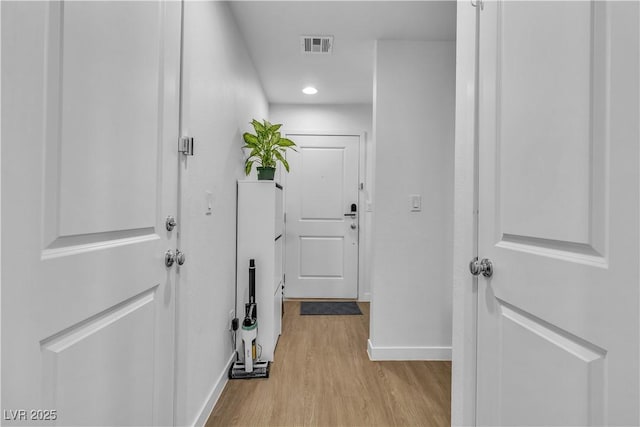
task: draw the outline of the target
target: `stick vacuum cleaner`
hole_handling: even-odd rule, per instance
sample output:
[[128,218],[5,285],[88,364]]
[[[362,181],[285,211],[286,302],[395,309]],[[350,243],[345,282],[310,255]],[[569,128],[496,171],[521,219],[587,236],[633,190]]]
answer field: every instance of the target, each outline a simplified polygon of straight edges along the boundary
[[[255,301],[255,260],[251,259],[249,265],[249,302],[245,304],[245,316],[240,329],[241,346],[243,351],[243,361],[237,360],[231,367],[229,373],[229,379],[236,379],[268,378],[270,363],[260,361],[257,352],[256,340],[258,331],[257,310],[257,305]],[[236,359],[238,359],[238,351],[236,351]]]

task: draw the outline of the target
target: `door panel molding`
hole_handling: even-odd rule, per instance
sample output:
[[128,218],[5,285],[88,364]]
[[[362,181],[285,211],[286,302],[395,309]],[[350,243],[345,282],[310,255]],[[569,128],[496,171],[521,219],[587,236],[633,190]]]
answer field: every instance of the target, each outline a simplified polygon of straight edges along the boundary
[[343,236],[319,236],[299,235],[300,258],[299,275],[300,280],[309,279],[319,279],[344,278],[345,264],[345,240]]
[[[504,235],[519,236],[521,241],[531,239],[565,242],[567,252],[579,245],[588,245],[605,258],[608,238],[606,205],[608,184],[607,157],[609,144],[607,107],[610,103],[610,77],[605,63],[609,55],[609,16],[606,2],[575,2],[557,3],[552,6],[574,16],[574,24],[568,29],[559,12],[553,16],[535,5],[498,2],[497,6],[495,110],[498,126],[496,130],[496,160],[500,166],[496,171],[496,186],[497,242]],[[540,22],[545,22],[545,32],[535,30]],[[554,157],[542,156],[543,152],[554,152]],[[552,99],[541,99],[551,93]],[[550,158],[557,163],[549,166]],[[514,23],[505,24],[508,17]]]
[[[502,346],[500,352],[500,364],[504,366],[500,380],[500,406],[509,407],[514,417],[500,418],[500,425],[517,425],[521,421],[517,414],[530,412],[531,408],[545,408],[538,412],[537,419],[527,421],[539,425],[558,424],[558,420],[563,420],[562,425],[602,425],[606,411],[607,351],[574,335],[562,330],[499,299],[501,314],[500,326]],[[521,367],[525,364],[537,371],[523,373]]]
[[[155,227],[160,194],[159,180],[162,157],[164,107],[161,81],[163,76],[164,7],[160,2],[154,6],[155,15],[147,13],[150,5],[132,3],[125,6],[132,13],[115,13],[108,4],[67,2],[52,2],[47,4],[47,39],[45,43],[44,124],[45,174],[43,247],[60,246],[59,237],[83,236],[111,232]],[[121,28],[119,38],[112,38],[105,46],[91,42],[104,36],[104,28],[87,27],[87,16],[99,15],[104,27]],[[128,36],[138,33],[137,28],[146,28],[145,34],[136,44],[128,43]],[[144,168],[138,167],[136,160],[142,156],[152,159]],[[108,190],[115,181],[120,190],[114,194]],[[115,54],[120,60],[105,62],[104,58],[112,58]],[[104,56],[95,44],[107,50]],[[156,78],[148,79],[149,74],[154,74]]]
[[133,312],[150,303],[154,302],[155,295],[158,285],[144,292],[92,316],[85,320],[77,323],[40,341],[40,345],[43,350],[55,353],[59,353],[64,350],[101,329],[106,327]]
[[[156,300],[157,285],[144,292],[41,341],[43,381],[43,408],[55,408],[62,417],[64,413],[65,423],[72,425],[90,425],[97,417],[104,423],[114,425],[149,425],[153,423],[154,368],[158,349],[154,347]],[[126,370],[121,369],[123,360],[135,360],[135,365],[129,364]],[[129,378],[134,373],[137,380],[132,384]],[[80,409],[75,404],[82,401],[86,403]],[[85,363],[89,356],[91,363]],[[115,401],[118,410],[113,409]],[[137,402],[133,406],[128,402]]]
[[121,230],[109,232],[81,235],[59,237],[52,242],[49,246],[42,251],[41,259],[50,259],[65,256],[70,256],[101,249],[108,249],[126,245],[142,243],[154,240],[160,239],[159,235],[155,233],[155,228],[146,228],[127,230]]
[[501,241],[496,244],[496,247],[511,250],[574,262],[602,268],[608,268],[608,263],[607,259],[593,249],[592,245],[566,242],[556,241],[548,239],[540,239],[531,237],[515,236],[507,234],[503,236]]
[[[342,204],[334,201],[344,199],[343,189],[345,173],[345,147],[302,147],[298,150],[301,157],[301,171],[302,193],[300,211],[300,220],[304,221],[317,220],[344,220],[344,213]],[[317,169],[319,165],[308,161],[308,156],[312,153],[316,156],[320,155],[324,157],[324,165],[330,163],[341,166],[342,174],[324,174],[322,170]],[[339,194],[338,199],[334,198],[335,194]]]

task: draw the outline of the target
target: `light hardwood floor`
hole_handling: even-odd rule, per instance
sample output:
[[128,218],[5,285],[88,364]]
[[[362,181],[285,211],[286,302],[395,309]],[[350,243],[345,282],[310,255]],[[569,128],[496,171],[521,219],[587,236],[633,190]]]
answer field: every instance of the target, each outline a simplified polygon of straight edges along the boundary
[[206,425],[207,426],[450,426],[450,398],[451,362],[371,362],[366,351],[369,332],[369,303],[359,303],[364,316],[299,316],[300,302],[286,301],[282,332],[268,379],[229,380]]

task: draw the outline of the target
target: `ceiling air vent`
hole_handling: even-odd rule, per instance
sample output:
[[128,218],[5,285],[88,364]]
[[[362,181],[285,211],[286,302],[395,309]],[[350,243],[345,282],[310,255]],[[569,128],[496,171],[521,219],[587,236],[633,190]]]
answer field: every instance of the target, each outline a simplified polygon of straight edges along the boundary
[[333,47],[333,36],[300,36],[302,53],[307,54],[331,54]]

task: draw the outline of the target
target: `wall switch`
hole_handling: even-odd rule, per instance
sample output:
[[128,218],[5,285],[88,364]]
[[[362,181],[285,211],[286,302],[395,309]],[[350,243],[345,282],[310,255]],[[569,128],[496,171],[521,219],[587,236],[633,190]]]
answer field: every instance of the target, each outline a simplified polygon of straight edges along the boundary
[[421,199],[421,195],[410,195],[410,210],[413,212],[421,211],[421,206],[422,202]]

